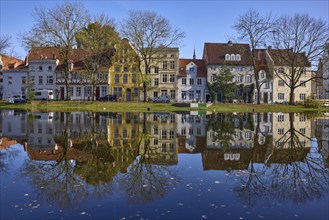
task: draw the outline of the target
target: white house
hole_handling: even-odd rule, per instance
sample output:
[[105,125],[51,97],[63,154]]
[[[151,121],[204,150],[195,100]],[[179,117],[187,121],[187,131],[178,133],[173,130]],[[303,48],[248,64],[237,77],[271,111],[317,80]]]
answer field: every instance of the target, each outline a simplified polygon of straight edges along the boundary
[[178,91],[177,102],[206,102],[207,78],[207,74],[204,60],[196,59],[179,59],[179,63],[178,84]]

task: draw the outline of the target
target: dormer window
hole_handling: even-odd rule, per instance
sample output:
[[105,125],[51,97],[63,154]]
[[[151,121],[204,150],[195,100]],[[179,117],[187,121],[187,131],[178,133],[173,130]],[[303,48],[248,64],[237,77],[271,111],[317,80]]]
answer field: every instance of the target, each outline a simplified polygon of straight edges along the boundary
[[228,54],[225,55],[225,60],[230,60],[230,55]]
[[233,54],[231,54],[231,60],[234,61],[235,59],[235,55]]
[[236,54],[236,60],[239,61],[241,60],[241,58],[240,54]]
[[194,72],[194,67],[190,67],[189,70],[189,72]]

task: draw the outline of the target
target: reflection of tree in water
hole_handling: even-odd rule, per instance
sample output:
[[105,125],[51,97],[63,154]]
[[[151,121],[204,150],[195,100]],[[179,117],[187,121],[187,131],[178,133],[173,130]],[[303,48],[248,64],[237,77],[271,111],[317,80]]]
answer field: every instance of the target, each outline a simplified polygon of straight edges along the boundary
[[[56,156],[56,161],[44,161],[26,160],[24,166],[23,175],[29,178],[33,185],[38,189],[42,189],[40,193],[42,198],[47,200],[51,204],[58,204],[61,206],[71,206],[84,200],[91,194],[104,195],[111,190],[106,183],[109,183],[110,179],[106,176],[105,172],[109,169],[109,164],[114,160],[111,156],[110,150],[108,145],[103,143],[104,141],[99,140],[95,132],[90,132],[81,137],[79,137],[76,146],[71,142],[70,133],[70,120],[69,113],[67,113],[67,118],[66,127],[61,135],[55,137],[55,142],[63,149]],[[93,188],[85,184],[84,178],[88,184],[93,184]],[[77,161],[72,161],[73,157]],[[81,160],[86,162],[77,162]]]
[[143,131],[139,135],[136,142],[137,146],[139,150],[139,155],[130,167],[127,173],[123,174],[119,181],[122,187],[125,191],[127,195],[130,195],[130,199],[132,202],[139,203],[151,202],[154,200],[165,196],[165,194],[169,191],[171,187],[178,183],[181,179],[177,176],[176,171],[169,166],[161,163],[161,155],[156,153],[156,149],[150,145],[150,137],[149,132],[147,128],[146,117],[146,113],[144,113],[143,120]]
[[[290,112],[289,117],[290,125],[288,131],[284,133],[280,139],[273,144],[267,136],[264,146],[268,152],[264,159],[265,165],[250,163],[248,171],[240,177],[241,184],[234,189],[240,199],[248,202],[251,206],[259,200],[271,202],[274,198],[281,202],[290,200],[296,203],[305,203],[312,200],[321,198],[329,193],[329,170],[324,168],[321,158],[317,153],[309,153],[310,149],[305,147],[300,140],[301,137],[311,139],[294,128],[294,114]],[[256,132],[255,140],[257,140],[260,133]]]
[[0,151],[0,170],[1,174],[7,173],[9,169],[9,167],[6,161],[13,159],[20,156],[20,151],[17,149],[13,147],[8,147]]

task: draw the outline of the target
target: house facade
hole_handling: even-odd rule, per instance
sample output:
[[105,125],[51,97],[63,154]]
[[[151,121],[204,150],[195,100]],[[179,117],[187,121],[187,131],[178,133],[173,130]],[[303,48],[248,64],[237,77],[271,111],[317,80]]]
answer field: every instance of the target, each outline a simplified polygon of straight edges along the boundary
[[116,52],[113,57],[113,62],[110,68],[110,93],[117,95],[118,99],[124,101],[140,101],[139,97],[141,82],[141,74],[139,70],[137,53],[127,39],[122,39],[119,45],[117,45]]
[[[207,82],[211,84],[215,82],[215,76],[221,73],[222,69],[227,68],[229,69],[233,77],[233,81],[236,82],[237,86],[236,94],[239,98],[245,102],[251,102],[253,98],[254,82],[252,58],[249,44],[232,43],[230,40],[228,43],[205,43],[204,45],[203,58],[205,62],[207,70]],[[222,94],[218,93],[214,101],[219,102],[224,102],[225,100]],[[210,99],[210,95],[208,94],[206,100]]]
[[206,102],[207,84],[207,75],[206,68],[204,60],[196,59],[179,59],[179,68],[177,85],[178,89],[177,98],[177,102]]
[[179,52],[179,48],[163,48],[165,49],[158,50],[155,55],[151,65],[150,72],[148,80],[149,83],[147,89],[147,100],[151,100],[156,97],[169,96],[173,100],[177,100],[177,90],[178,92],[177,83],[178,70]]

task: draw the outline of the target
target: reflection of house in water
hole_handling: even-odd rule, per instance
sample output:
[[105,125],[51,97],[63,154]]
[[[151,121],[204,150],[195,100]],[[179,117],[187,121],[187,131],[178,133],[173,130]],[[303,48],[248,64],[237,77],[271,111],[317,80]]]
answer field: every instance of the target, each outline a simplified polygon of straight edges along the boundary
[[176,114],[177,128],[176,126],[177,135],[178,153],[201,153],[206,145],[206,115],[202,115],[194,114],[194,112],[190,112],[190,114]]
[[113,157],[115,161],[113,166],[118,168],[121,172],[125,173],[138,154],[140,140],[141,126],[142,125],[141,116],[142,113],[135,113],[127,112],[125,113],[116,113],[115,116],[111,117],[109,121],[108,128],[108,143],[110,144]]
[[203,166],[204,170],[211,170],[209,169],[222,170],[247,169],[252,156],[252,152],[254,141],[254,131],[252,122],[253,118],[251,114],[245,114],[219,114],[215,115],[209,119],[210,126],[207,132],[207,145],[202,155]]
[[0,115],[0,123],[2,136],[7,138],[8,139],[16,140],[18,142],[26,142],[27,134],[27,128],[26,124],[27,116],[27,111],[23,110],[1,110]]
[[318,118],[313,121],[312,122],[312,127],[314,132],[312,136],[315,136],[316,140],[317,140],[318,148],[319,151],[322,155],[324,163],[326,168],[329,168],[329,119],[328,117],[324,117],[322,118]]
[[259,130],[254,131],[258,136],[254,146],[255,148],[253,159],[253,161],[267,164],[278,163],[288,163],[302,161],[310,150],[311,144],[311,123],[304,114],[286,113],[256,113],[254,118],[255,128]]
[[28,138],[27,145],[31,148],[43,150],[48,150],[55,149],[57,148],[56,144],[54,140],[54,129],[55,129],[52,123],[53,117],[53,112],[32,112],[29,116],[28,122],[27,124],[28,130],[27,135],[28,133]]
[[158,164],[168,165],[173,164],[178,164],[178,159],[177,152],[178,154],[176,139],[176,117],[174,113],[151,113],[146,115],[147,127],[146,125],[147,132],[149,135],[149,140],[145,140],[144,148],[141,149],[140,154],[146,157],[146,158],[150,159],[151,163]]

